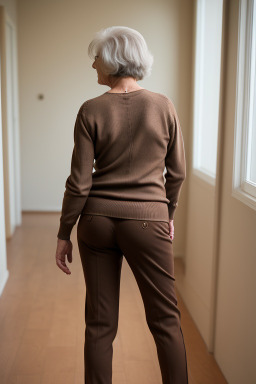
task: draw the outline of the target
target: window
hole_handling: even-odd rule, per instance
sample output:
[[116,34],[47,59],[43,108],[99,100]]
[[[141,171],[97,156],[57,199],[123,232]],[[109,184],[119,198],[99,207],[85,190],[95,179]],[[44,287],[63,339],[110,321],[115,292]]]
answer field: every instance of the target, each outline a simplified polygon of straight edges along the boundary
[[256,1],[250,0],[240,0],[238,43],[237,72],[236,105],[235,133],[234,148],[233,190],[232,195],[244,202],[246,204],[256,209]]
[[223,0],[197,0],[196,21],[196,44],[195,67],[194,106],[193,139],[193,173],[206,180],[210,183],[214,185],[216,176],[217,150],[219,115],[220,82],[221,61],[222,31]]

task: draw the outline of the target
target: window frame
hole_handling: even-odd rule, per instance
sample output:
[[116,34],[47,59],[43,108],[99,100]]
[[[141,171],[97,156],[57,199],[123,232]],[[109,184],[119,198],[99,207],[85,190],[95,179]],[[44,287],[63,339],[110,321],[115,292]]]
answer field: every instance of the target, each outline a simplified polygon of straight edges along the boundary
[[251,99],[250,95],[251,91],[251,69],[252,39],[256,42],[256,24],[253,29],[253,23],[254,3],[255,0],[240,0],[238,30],[237,70],[236,81],[236,96],[235,115],[234,138],[233,172],[232,183],[232,196],[255,210],[256,210],[256,185],[253,184],[246,181],[248,149],[248,141],[249,127],[251,108]]

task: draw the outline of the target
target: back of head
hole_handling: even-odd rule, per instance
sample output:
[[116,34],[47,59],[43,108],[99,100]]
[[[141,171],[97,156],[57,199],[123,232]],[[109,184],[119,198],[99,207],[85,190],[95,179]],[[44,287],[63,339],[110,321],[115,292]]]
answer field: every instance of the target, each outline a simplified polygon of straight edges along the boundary
[[149,51],[145,39],[139,32],[134,29],[122,26],[113,26],[108,28],[98,31],[88,47],[88,54],[93,60],[96,55],[101,57],[103,65],[103,70],[106,75],[121,77],[133,77],[137,80],[141,80],[146,77],[148,77],[151,73],[153,62],[153,56]]

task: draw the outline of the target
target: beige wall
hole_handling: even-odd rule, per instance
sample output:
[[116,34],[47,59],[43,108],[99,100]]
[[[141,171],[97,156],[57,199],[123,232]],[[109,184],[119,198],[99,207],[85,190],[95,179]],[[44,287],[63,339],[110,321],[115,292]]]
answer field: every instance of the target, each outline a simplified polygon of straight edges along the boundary
[[[190,108],[189,98],[191,75],[191,42],[192,20],[190,16],[193,4],[190,0],[172,1],[167,0],[151,1],[146,0],[125,2],[113,0],[107,6],[104,0],[96,2],[89,1],[47,0],[39,2],[32,0],[18,0],[18,19],[19,77],[20,99],[22,207],[25,210],[60,210],[64,191],[64,185],[70,171],[70,164],[73,145],[73,128],[76,114],[81,104],[86,100],[106,92],[109,87],[97,85],[97,75],[87,54],[87,48],[95,32],[102,28],[114,25],[124,25],[139,30],[144,36],[155,59],[152,76],[138,83],[142,86],[153,91],[164,93],[172,99],[180,116],[185,142],[187,137]],[[184,184],[179,207],[176,214],[176,255],[182,255],[184,251],[183,230],[178,229],[185,221],[185,193],[186,187]],[[36,98],[40,92],[46,97],[41,101]]]
[[229,1],[228,42],[226,78],[226,92],[224,108],[224,122],[225,130],[223,172],[221,214],[221,229],[219,262],[216,329],[215,352],[216,359],[220,366],[224,370],[229,383],[239,384],[243,383],[252,384],[256,383],[255,358],[256,336],[255,328],[256,320],[256,307],[255,303],[256,281],[256,211],[231,196],[232,185],[234,141],[236,81],[236,72],[237,68],[236,61],[237,49],[239,0]]
[[[236,109],[236,84],[239,4],[239,0],[228,0],[223,3],[227,5],[226,12],[227,17],[224,23],[224,29],[226,40],[223,53],[224,61],[224,70],[222,74],[222,92],[223,101],[220,127],[219,154],[221,161],[217,172],[216,187],[208,185],[189,170],[187,228],[185,260],[185,269],[179,268],[176,274],[177,286],[207,346],[214,356],[228,383],[233,384],[245,383],[250,384],[256,383],[255,360],[256,332],[255,333],[256,315],[255,297],[256,287],[255,273],[256,269],[256,239],[255,235],[256,223],[255,211],[232,196],[233,159],[234,153],[234,133]],[[189,148],[193,148],[190,141]]]
[[[1,295],[8,278],[9,274],[7,267],[6,239],[5,222],[5,211],[4,202],[5,204],[4,195],[4,164],[3,141],[3,135],[2,112],[2,75],[0,78],[0,295]],[[2,49],[2,41],[3,9],[0,5],[0,37],[1,41],[0,50],[0,75],[1,75],[2,71],[2,62],[3,58]]]
[[[188,122],[189,130],[187,138],[188,147],[187,156],[187,203],[181,207],[186,209],[185,215],[185,219],[181,224],[185,231],[183,240],[185,245],[184,262],[183,268],[178,264],[176,269],[177,281],[177,286],[204,340],[209,351],[213,352],[213,341],[216,289],[216,269],[215,269],[217,254],[216,245],[218,241],[215,231],[216,223],[218,219],[216,215],[218,201],[216,200],[217,182],[213,183],[209,182],[209,178],[204,178],[204,174],[193,168],[198,166],[194,164],[195,153],[196,149],[193,148],[193,142],[194,136],[198,134],[198,122],[194,121],[194,117],[199,115],[204,116],[203,127],[206,121],[210,119],[218,122],[218,114],[216,117],[216,109],[218,111],[218,105],[215,106],[209,105],[209,97],[205,99],[203,103],[198,106],[194,99],[195,90],[199,88],[200,84],[196,84],[194,78],[196,74],[196,62],[202,58],[196,58],[196,1],[193,11],[195,11],[190,13],[190,17],[193,21],[193,29],[191,46],[192,54],[190,59],[191,67],[191,74],[193,78],[193,85],[186,95],[191,101],[191,110],[190,121]],[[221,36],[221,1],[216,2],[209,2],[205,7],[205,17],[212,21],[204,32],[206,41],[205,54],[204,60],[209,60],[212,54],[211,48],[207,51],[209,44],[207,44],[207,33],[212,34],[212,28],[216,28],[216,34]],[[220,82],[219,75],[219,68],[221,63],[216,60],[217,64],[213,71],[206,67],[204,72],[203,81],[207,81],[207,76],[214,76],[217,89]],[[214,88],[209,91],[204,83],[204,86],[209,95],[218,94]],[[216,25],[212,20],[219,20],[219,25]],[[214,119],[211,119],[211,113],[215,113]],[[199,111],[193,112],[194,107],[199,109]],[[220,177],[219,172],[217,172],[216,180]],[[206,110],[208,110],[208,115],[204,115]],[[210,10],[214,6],[214,13]],[[217,97],[213,99],[218,103]],[[219,127],[212,126],[215,130]],[[199,139],[196,136],[195,141]]]
[[[151,77],[141,82],[141,86],[167,95],[173,100],[179,115],[184,135],[189,173],[183,187],[175,219],[175,256],[185,255],[185,272],[176,278],[178,288],[193,317],[207,345],[211,344],[211,324],[216,320],[212,351],[222,371],[229,383],[241,383],[252,384],[256,382],[254,363],[256,336],[254,329],[256,318],[255,298],[256,286],[255,274],[256,266],[255,212],[232,196],[232,181],[236,80],[236,65],[239,0],[227,0],[227,17],[225,28],[227,43],[225,54],[223,85],[223,111],[221,147],[223,161],[217,175],[220,188],[220,215],[216,217],[216,191],[190,173],[192,146],[192,127],[191,110],[193,102],[191,83],[193,71],[193,45],[194,1],[186,0],[125,2],[111,1],[107,8],[102,0],[96,3],[77,0],[71,3],[66,0],[44,1],[18,0],[20,114],[21,126],[22,208],[30,210],[60,210],[64,189],[64,184],[70,170],[70,163],[73,144],[73,129],[76,113],[84,100],[99,95],[109,89],[96,83],[97,78],[87,54],[87,47],[96,30],[113,25],[126,25],[139,30],[144,35],[155,58],[155,62]],[[216,314],[211,312],[215,281],[217,293]],[[41,101],[37,99],[39,92],[46,97]],[[220,235],[216,230],[217,217]],[[214,283],[215,267],[217,274]],[[213,256],[216,251],[217,261]]]
[[17,13],[16,0],[0,0],[0,5],[4,7],[5,8],[5,12],[7,15],[16,26]]

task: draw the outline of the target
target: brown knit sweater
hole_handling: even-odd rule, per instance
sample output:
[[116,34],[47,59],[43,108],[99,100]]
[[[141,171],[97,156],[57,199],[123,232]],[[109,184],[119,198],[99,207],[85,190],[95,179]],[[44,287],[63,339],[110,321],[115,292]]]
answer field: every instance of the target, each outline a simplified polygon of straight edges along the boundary
[[78,112],[74,129],[74,146],[71,163],[71,172],[66,181],[61,213],[59,230],[57,235],[59,239],[69,240],[71,232],[80,214],[86,213],[120,218],[161,221],[168,221],[174,218],[174,213],[177,206],[182,184],[186,176],[186,164],[183,137],[178,117],[173,103],[167,96],[144,89],[127,93],[112,93],[108,92],[84,102]]

